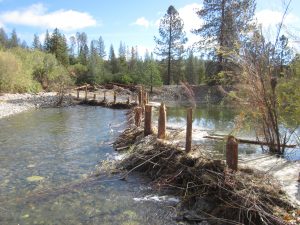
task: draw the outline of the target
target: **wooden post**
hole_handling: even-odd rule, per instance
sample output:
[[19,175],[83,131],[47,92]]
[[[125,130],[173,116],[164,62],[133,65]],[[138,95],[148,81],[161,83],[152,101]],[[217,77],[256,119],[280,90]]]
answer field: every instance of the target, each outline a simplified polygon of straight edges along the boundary
[[93,99],[94,100],[96,100],[96,94],[94,94]]
[[145,105],[145,110],[144,127],[144,136],[148,136],[148,135],[152,134],[153,130],[152,132],[152,106],[150,105]]
[[136,98],[134,100],[137,105],[138,101],[138,95],[136,94],[134,98]]
[[140,107],[136,107],[135,110],[135,124],[138,128],[141,124],[142,118],[142,108]]
[[87,101],[87,85],[85,85],[85,101]]
[[126,104],[129,105],[130,103],[130,97],[128,96]]
[[187,111],[187,119],[186,136],[186,144],[185,149],[188,154],[191,150],[192,144],[192,126],[193,114],[193,110],[192,108],[188,108]]
[[114,94],[113,99],[114,97],[113,103],[116,104],[116,91],[114,91]]
[[143,93],[142,89],[140,89],[138,95],[139,106],[143,106]]
[[145,91],[143,91],[143,103],[144,105],[148,104],[147,101],[147,92]]
[[158,127],[158,138],[161,139],[165,139],[166,135],[166,111],[165,104],[163,103],[161,103],[159,110]]
[[238,143],[234,136],[228,136],[226,147],[226,162],[228,167],[233,170],[237,171],[238,165]]
[[77,89],[77,100],[79,100],[79,89]]

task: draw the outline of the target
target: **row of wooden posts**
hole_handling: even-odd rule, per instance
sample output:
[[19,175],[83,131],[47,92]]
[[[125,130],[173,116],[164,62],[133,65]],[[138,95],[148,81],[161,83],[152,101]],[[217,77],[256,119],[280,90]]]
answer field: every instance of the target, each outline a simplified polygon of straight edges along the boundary
[[[138,105],[135,109],[135,125],[141,127],[142,117],[144,113],[144,136],[149,136],[147,135],[153,134],[152,123],[152,105],[149,104],[149,95],[142,86],[135,100],[137,102],[138,99]],[[226,149],[226,162],[228,167],[233,170],[237,170],[238,160],[238,142],[233,136],[229,136],[227,140]],[[166,108],[164,103],[161,103],[159,108],[158,129],[157,137],[160,139],[166,139]],[[185,150],[188,154],[192,149],[192,130],[193,112],[193,108],[188,108],[187,111],[186,139]],[[88,101],[87,95],[88,91],[85,85],[85,101]],[[117,94],[114,90],[113,102],[116,103]],[[77,99],[79,99],[79,90],[77,90]],[[104,101],[106,101],[106,92],[104,92]],[[96,100],[96,94],[94,94],[93,99]],[[129,105],[129,97],[127,101]]]
[[[87,101],[88,99],[88,90],[86,85],[84,89],[85,94],[84,101]],[[117,97],[117,93],[118,92],[114,91],[113,96],[113,104],[116,104]],[[106,97],[106,93],[104,90],[103,95],[103,101],[105,102],[107,101]],[[77,88],[77,100],[79,100],[80,92],[79,88],[78,90]],[[96,96],[97,97],[95,93],[93,96],[93,100],[96,100]],[[127,103],[128,104],[130,103],[130,99],[128,96]]]
[[[139,106],[135,108],[135,125],[139,127],[141,124],[143,113],[144,115],[144,136],[148,135],[153,134],[152,123],[152,105],[148,104],[142,105],[143,96],[142,91],[140,91],[139,96]],[[229,136],[227,140],[226,149],[226,162],[228,167],[233,170],[237,171],[238,159],[238,142],[233,136]],[[160,139],[166,139],[166,108],[164,103],[161,103],[159,108],[158,127],[157,137]],[[187,111],[186,139],[185,150],[188,154],[192,149],[192,130],[193,112],[193,108],[188,108]]]

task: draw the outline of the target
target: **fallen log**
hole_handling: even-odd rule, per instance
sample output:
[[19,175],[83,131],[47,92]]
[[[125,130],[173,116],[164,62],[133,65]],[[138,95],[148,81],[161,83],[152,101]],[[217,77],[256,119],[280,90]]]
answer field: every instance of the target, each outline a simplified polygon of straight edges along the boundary
[[[240,143],[247,144],[264,145],[269,146],[273,144],[261,141],[249,140],[245,139],[237,138],[235,139]],[[227,135],[218,135],[214,136],[204,136],[203,138],[218,140],[226,140]],[[295,145],[281,145],[281,147],[290,148],[294,148],[297,146]]]

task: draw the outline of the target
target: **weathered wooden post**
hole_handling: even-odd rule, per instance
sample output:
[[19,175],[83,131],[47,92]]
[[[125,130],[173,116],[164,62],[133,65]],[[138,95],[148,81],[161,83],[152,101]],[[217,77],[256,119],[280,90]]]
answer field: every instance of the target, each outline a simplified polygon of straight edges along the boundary
[[79,100],[79,89],[77,89],[77,100]]
[[138,94],[134,95],[134,100],[137,105],[138,101]]
[[114,91],[114,92],[113,99],[114,97],[113,103],[116,104],[116,91]]
[[138,128],[141,124],[142,118],[142,108],[140,107],[136,107],[135,110],[135,124]]
[[103,102],[106,102],[106,91],[104,91],[104,95]]
[[129,105],[130,103],[130,97],[128,96],[126,104]]
[[193,114],[193,110],[192,108],[188,108],[187,111],[187,119],[186,136],[186,144],[185,149],[188,154],[191,150],[192,144],[192,126]]
[[144,105],[148,104],[147,100],[148,98],[148,94],[145,90],[143,93],[143,101]]
[[139,106],[143,106],[143,93],[142,89],[140,89],[138,95]]
[[153,130],[152,132],[152,106],[150,105],[145,105],[145,110],[144,127],[144,136],[148,136],[148,135],[152,134]]
[[87,85],[85,85],[85,101],[87,101],[87,89],[88,91]]
[[94,94],[93,99],[94,100],[96,100],[96,94]]
[[232,169],[233,170],[237,171],[238,165],[238,143],[234,136],[228,136],[226,147],[226,161],[228,168]]
[[166,111],[165,104],[163,103],[161,103],[159,110],[158,128],[158,138],[161,139],[165,139],[166,135]]

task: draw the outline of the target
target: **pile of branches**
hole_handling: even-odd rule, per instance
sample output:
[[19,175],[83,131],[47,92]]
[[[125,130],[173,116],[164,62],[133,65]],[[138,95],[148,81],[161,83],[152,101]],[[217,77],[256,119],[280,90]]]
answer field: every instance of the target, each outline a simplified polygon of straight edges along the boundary
[[[279,189],[277,184],[267,175],[251,169],[243,168],[236,172],[228,170],[224,162],[220,160],[215,160],[211,158],[206,158],[203,153],[203,157],[188,155],[182,150],[171,144],[167,144],[153,136],[148,136],[139,140],[131,146],[129,155],[120,163],[119,167],[128,171],[126,175],[133,171],[139,171],[145,173],[152,178],[154,187],[168,189],[174,191],[177,195],[182,197],[183,205],[188,206],[190,210],[196,211],[197,218],[192,220],[201,221],[205,220],[212,224],[237,224],[264,225],[268,224],[277,225],[288,224],[282,218],[288,211],[293,209],[286,198],[283,192]],[[198,205],[207,200],[213,204],[211,207],[204,209]],[[131,135],[129,139],[136,134],[135,138],[140,134],[137,132],[131,132],[125,131]],[[125,139],[125,132],[122,139]]]

